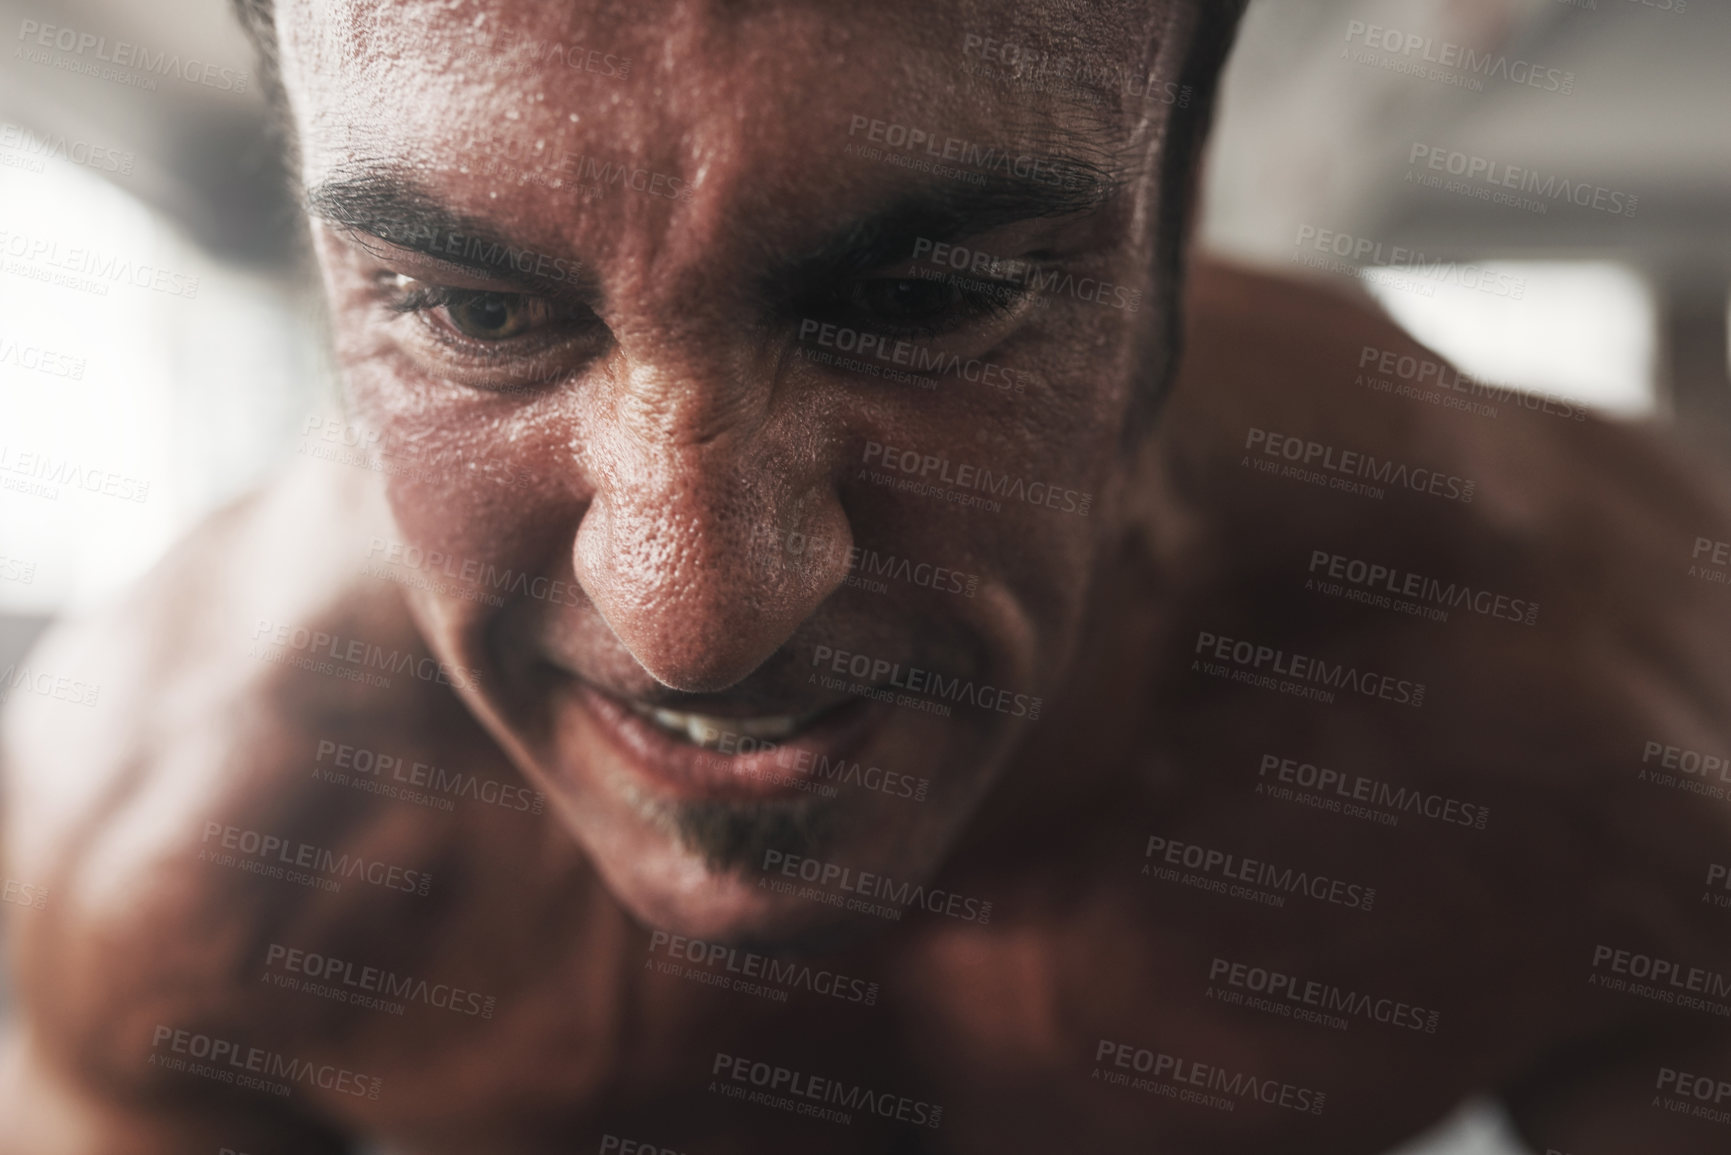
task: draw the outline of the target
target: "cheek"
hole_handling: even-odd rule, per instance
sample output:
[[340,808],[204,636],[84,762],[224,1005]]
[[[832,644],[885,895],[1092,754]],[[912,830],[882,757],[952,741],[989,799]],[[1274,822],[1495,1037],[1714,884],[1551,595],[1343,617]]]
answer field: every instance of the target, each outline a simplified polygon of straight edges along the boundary
[[1098,559],[1114,548],[1122,532],[1115,495],[1128,465],[1123,446],[1123,427],[1136,374],[1131,351],[1133,334],[1120,318],[1073,308],[1066,317],[1055,310],[1050,325],[1028,336],[1036,346],[1026,358],[1040,376],[1042,392],[1013,410],[1015,418],[970,436],[982,458],[1027,482],[1026,501],[1006,502],[997,518],[982,513],[977,520],[995,522],[996,562],[1030,621],[1037,623],[1046,646],[1053,646],[1080,622]]
[[958,426],[951,434],[958,444],[967,445],[983,464],[1040,485],[1054,505],[1031,499],[1014,505],[1022,537],[1016,550],[1037,564],[1037,555],[1069,556],[1086,549],[1086,542],[1106,528],[1099,502],[1111,491],[1126,466],[1124,430],[1138,373],[1133,351],[1135,332],[1121,319],[1093,309],[1054,309],[1050,318],[1026,332],[1006,355],[1028,369],[1038,384],[1024,395],[1004,399],[992,421],[975,421],[965,433]]
[[443,575],[458,574],[458,581],[446,584],[460,597],[475,574],[488,568],[567,578],[571,570],[570,551],[586,503],[571,422],[554,393],[531,400],[487,393],[427,377],[393,355],[391,342],[368,328],[361,310],[351,309],[337,327],[337,349],[353,418],[379,435],[369,465],[380,478],[403,544],[441,555]]
[[569,437],[520,413],[487,412],[487,406],[422,399],[416,404],[389,406],[374,402],[386,458],[386,492],[402,533],[424,543],[435,543],[477,561],[535,573],[569,576],[571,549],[585,504],[575,483]]

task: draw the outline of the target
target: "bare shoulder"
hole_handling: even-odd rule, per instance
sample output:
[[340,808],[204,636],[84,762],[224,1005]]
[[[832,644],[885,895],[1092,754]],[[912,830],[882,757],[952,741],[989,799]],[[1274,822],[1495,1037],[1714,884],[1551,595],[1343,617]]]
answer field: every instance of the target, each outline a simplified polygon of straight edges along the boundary
[[[1050,1148],[1084,1129],[1131,1146],[1156,1134],[1183,1148],[1380,1151],[1426,1128],[1471,1094],[1500,1093],[1541,1151],[1720,1150],[1717,1135],[1673,1139],[1649,1101],[1659,1071],[1731,1071],[1721,1025],[1731,1010],[1725,907],[1702,900],[1731,830],[1730,590],[1689,571],[1698,539],[1731,529],[1723,482],[1645,430],[1606,422],[1566,404],[1479,390],[1364,301],[1316,286],[1205,263],[1191,288],[1185,360],[1159,427],[1151,557],[1117,633],[1141,639],[1129,611],[1155,622],[1131,652],[1099,656],[1095,698],[1142,719],[1123,792],[1058,831],[1045,827],[950,884],[995,897],[993,950],[970,948],[958,936],[917,955],[919,984],[992,994],[926,1002],[943,1040],[991,1037],[994,1062],[1035,1064],[1057,1052],[1073,1059],[1054,1087]],[[1173,1104],[1185,1072],[1208,1071],[1214,1088],[1277,1080],[1285,1108],[1233,1103],[1234,1147],[1201,1112]],[[1724,991],[1693,1006],[1641,996],[1623,969],[1659,961]],[[1033,1136],[1009,1091],[978,1119],[1001,1148]],[[1147,664],[1158,680],[1146,700],[1132,700],[1111,671]],[[1052,744],[1034,769],[1050,778],[1087,755]],[[1723,782],[1701,773],[1711,753]]]
[[[55,631],[32,657],[32,666],[95,689],[94,705],[37,696],[12,702],[4,730],[6,875],[30,883],[41,904],[10,919],[19,1000],[38,1047],[89,1084],[180,1093],[199,1084],[173,1066],[197,1037],[273,1054],[290,1073],[332,1062],[353,1076],[340,1087],[293,1087],[295,1100],[367,1096],[353,1050],[387,1014],[357,1015],[350,1004],[280,993],[307,980],[308,957],[433,979],[442,992],[465,991],[459,1026],[486,1013],[483,934],[444,934],[456,918],[508,937],[519,904],[568,902],[586,874],[564,841],[551,836],[541,801],[476,724],[417,635],[397,585],[366,566],[376,538],[389,533],[363,477],[310,465],[217,514],[183,542],[119,606]],[[331,1051],[337,1035],[350,1039],[348,1055]]]
[[[1562,656],[1615,621],[1622,642],[1668,649],[1667,672],[1705,692],[1709,685],[1731,686],[1731,661],[1701,625],[1731,618],[1731,588],[1712,579],[1713,544],[1731,538],[1731,478],[1641,423],[1609,421],[1564,398],[1518,393],[1472,379],[1409,337],[1368,301],[1331,290],[1206,261],[1198,269],[1187,331],[1186,361],[1161,429],[1165,483],[1175,516],[1172,549],[1191,542],[1186,533],[1212,537],[1210,557],[1250,581],[1299,565],[1300,586],[1323,578],[1363,605],[1389,610],[1376,596],[1437,579],[1458,598],[1493,589],[1489,614],[1462,603],[1420,649],[1477,633],[1469,625],[1531,617],[1516,638]],[[1371,614],[1365,620],[1387,628],[1400,617]]]
[[[1162,434],[1175,529],[1168,559],[1177,569],[1171,663],[1175,758],[1213,773],[1214,807],[1197,807],[1187,842],[1316,860],[1378,887],[1377,925],[1388,941],[1425,942],[1396,972],[1456,1019],[1505,1022],[1509,1049],[1480,1078],[1503,1080],[1532,1136],[1577,1152],[1592,1120],[1617,1115],[1632,1135],[1659,1135],[1664,1113],[1647,1107],[1659,1069],[1725,1070],[1731,1054],[1717,1025],[1731,1012],[1731,982],[1689,1011],[1622,991],[1632,964],[1726,975],[1723,845],[1731,829],[1731,653],[1731,591],[1711,567],[1712,543],[1731,540],[1731,481],[1646,427],[1603,419],[1562,399],[1516,395],[1466,378],[1361,299],[1241,270],[1213,266],[1197,277],[1187,362]],[[1647,1039],[1636,1061],[1601,1064],[1582,1055],[1580,1039],[1620,1031]],[[1349,964],[1295,945],[1284,960],[1314,958],[1319,972],[1352,974]]]
[[[1725,749],[1731,726],[1731,591],[1710,566],[1714,543],[1731,540],[1731,480],[1643,425],[1604,419],[1565,400],[1484,387],[1408,336],[1365,300],[1244,270],[1203,265],[1192,302],[1187,360],[1161,434],[1172,534],[1165,544],[1185,657],[1230,661],[1239,641],[1253,644],[1248,687],[1220,699],[1233,710],[1272,673],[1263,646],[1322,663],[1283,663],[1283,677],[1313,691],[1315,678],[1339,678],[1349,691],[1331,711],[1296,702],[1310,741],[1450,783],[1509,797],[1535,837],[1572,820],[1620,819],[1577,847],[1581,871],[1603,870],[1613,843],[1631,872],[1663,865],[1666,886],[1694,901],[1692,876],[1726,831],[1731,778],[1700,774],[1706,753]],[[1193,677],[1188,659],[1178,668],[1178,694],[1193,695],[1216,679]],[[1291,693],[1256,694],[1274,714]],[[1658,771],[1673,775],[1678,789],[1653,784]],[[1234,644],[1199,646],[1203,632]]]
[[[9,824],[6,849],[14,869],[48,873],[59,854],[126,804],[128,796],[155,783],[174,782],[184,799],[210,792],[252,767],[231,758],[233,729],[256,721],[258,704],[277,694],[281,671],[257,659],[250,635],[259,619],[301,624],[326,616],[358,613],[380,619],[374,629],[400,629],[388,596],[375,597],[371,605],[352,606],[355,585],[338,560],[353,554],[353,509],[342,500],[365,497],[330,472],[302,469],[220,511],[199,526],[116,604],[55,626],[31,656],[31,664],[80,688],[76,700],[18,696],[7,709],[3,735]],[[221,759],[169,757],[199,743],[225,754]]]
[[[1411,337],[1362,293],[1266,274],[1210,258],[1197,261],[1188,298],[1184,364],[1165,419],[1165,449],[1177,472],[1240,474],[1240,457],[1221,454],[1219,441],[1302,467],[1345,473],[1350,480],[1378,480],[1363,461],[1338,469],[1343,455],[1354,450],[1395,461],[1394,496],[1426,495],[1427,481],[1413,486],[1409,475],[1428,463],[1466,470],[1477,484],[1469,502],[1476,521],[1505,527],[1534,526],[1572,508],[1628,519],[1630,532],[1659,513],[1659,528],[1724,526],[1731,478],[1639,423],[1606,420],[1567,398],[1516,392],[1469,376]],[[1277,437],[1270,455],[1268,433]]]

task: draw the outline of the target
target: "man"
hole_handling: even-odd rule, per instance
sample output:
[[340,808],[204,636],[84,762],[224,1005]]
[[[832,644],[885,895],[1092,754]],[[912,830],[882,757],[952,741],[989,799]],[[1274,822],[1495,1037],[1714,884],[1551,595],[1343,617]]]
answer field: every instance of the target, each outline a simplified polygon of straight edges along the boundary
[[1179,238],[1206,108],[1235,12],[1185,0],[1057,10],[1012,4],[369,4],[300,0],[257,14],[278,56],[351,416],[310,421],[303,465],[201,528],[113,615],[63,632],[37,659],[103,687],[88,724],[51,700],[10,718],[6,873],[46,895],[12,919],[22,1018],[4,1061],[4,1152],[390,1152],[1381,1151],[1477,1092],[1498,1093],[1533,1141],[1565,1151],[1717,1151],[1723,1131],[1692,1108],[1731,1074],[1712,988],[1721,911],[1699,901],[1725,833],[1707,769],[1722,769],[1729,670],[1715,639],[1725,592],[1700,577],[1731,518],[1644,436],[1471,383],[1354,301],[1211,267],[1192,285],[1184,380],[1159,411],[1174,351]]

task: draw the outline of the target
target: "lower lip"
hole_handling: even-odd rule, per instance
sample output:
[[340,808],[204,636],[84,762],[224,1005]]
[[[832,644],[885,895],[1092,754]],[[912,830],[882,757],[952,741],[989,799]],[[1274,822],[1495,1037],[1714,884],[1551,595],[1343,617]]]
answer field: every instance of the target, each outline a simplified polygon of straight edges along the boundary
[[771,748],[731,754],[696,746],[674,737],[613,698],[579,683],[579,699],[606,736],[637,772],[667,790],[691,797],[753,799],[810,794],[818,763],[851,760],[865,747],[882,721],[884,705],[860,699],[831,709],[804,730]]

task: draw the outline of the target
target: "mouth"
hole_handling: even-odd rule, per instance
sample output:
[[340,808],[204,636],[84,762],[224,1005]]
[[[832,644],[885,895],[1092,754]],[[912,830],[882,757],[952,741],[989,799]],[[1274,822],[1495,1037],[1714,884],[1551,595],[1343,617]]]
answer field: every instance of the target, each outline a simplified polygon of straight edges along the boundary
[[833,797],[838,788],[823,779],[834,776],[840,764],[858,760],[885,721],[886,705],[858,697],[806,711],[768,714],[719,714],[677,710],[617,697],[578,680],[575,685],[577,700],[604,740],[629,769],[661,793],[691,799],[755,801],[798,796]]
[[782,742],[792,738],[838,707],[830,706],[800,714],[767,715],[752,717],[729,717],[677,711],[635,702],[624,702],[628,709],[674,738],[706,750],[720,750],[729,736],[755,741]]

